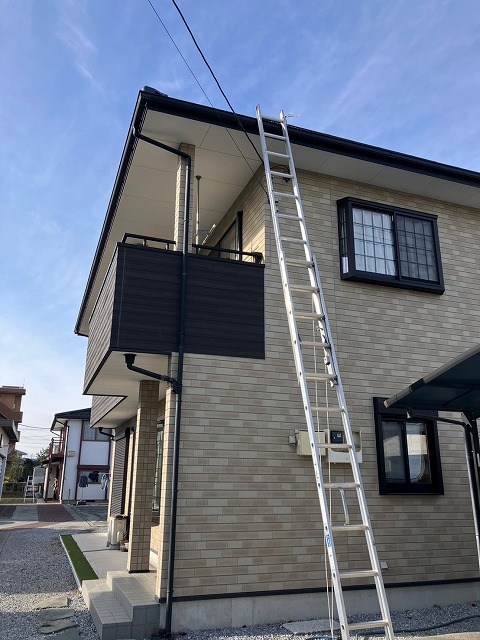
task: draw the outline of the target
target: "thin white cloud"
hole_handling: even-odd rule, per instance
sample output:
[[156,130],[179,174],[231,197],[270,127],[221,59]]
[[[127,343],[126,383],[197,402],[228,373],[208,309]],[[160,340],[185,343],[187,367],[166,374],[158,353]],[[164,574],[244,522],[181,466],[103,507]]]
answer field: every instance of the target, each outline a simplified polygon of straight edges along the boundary
[[59,27],[56,33],[57,38],[65,45],[72,55],[74,66],[81,75],[86,78],[96,91],[105,99],[108,95],[98,77],[93,71],[96,65],[97,60],[98,48],[89,36],[86,28],[81,26],[81,21],[85,19],[85,11],[81,3],[76,3],[69,1],[60,4],[60,14]]

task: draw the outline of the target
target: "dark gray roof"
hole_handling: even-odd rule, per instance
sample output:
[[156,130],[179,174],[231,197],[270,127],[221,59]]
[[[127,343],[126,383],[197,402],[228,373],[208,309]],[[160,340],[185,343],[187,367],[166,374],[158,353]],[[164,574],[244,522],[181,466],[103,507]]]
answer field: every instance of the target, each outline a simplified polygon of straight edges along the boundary
[[90,420],[91,408],[85,408],[87,409],[82,409],[63,412],[55,414],[54,419],[69,419]]
[[387,407],[401,407],[409,409],[419,409],[468,413],[474,418],[480,417],[480,345],[477,345],[414,383],[404,390],[385,401]]

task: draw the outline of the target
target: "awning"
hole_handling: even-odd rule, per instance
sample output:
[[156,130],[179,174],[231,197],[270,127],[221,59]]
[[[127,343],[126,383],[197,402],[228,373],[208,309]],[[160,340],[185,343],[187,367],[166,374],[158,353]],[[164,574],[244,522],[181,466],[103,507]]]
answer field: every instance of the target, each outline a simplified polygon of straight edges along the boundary
[[407,388],[385,401],[385,406],[401,408],[461,412],[469,414],[471,418],[480,418],[480,345],[478,345],[414,383]]

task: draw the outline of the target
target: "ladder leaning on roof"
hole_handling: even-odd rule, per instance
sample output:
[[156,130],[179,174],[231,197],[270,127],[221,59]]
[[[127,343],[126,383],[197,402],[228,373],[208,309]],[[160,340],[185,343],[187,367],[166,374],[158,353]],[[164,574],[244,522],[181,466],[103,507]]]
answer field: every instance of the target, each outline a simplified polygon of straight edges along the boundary
[[[366,629],[383,628],[386,640],[395,640],[379,560],[377,554],[351,427],[333,343],[317,265],[310,246],[285,116],[282,111],[279,118],[264,117],[257,105],[257,116],[271,210],[288,321],[298,381],[301,390],[322,518],[326,553],[328,558],[342,640],[350,640],[350,633]],[[373,579],[380,610],[380,619],[349,625],[342,588],[342,579]],[[335,549],[334,534],[362,536],[363,531],[369,563],[368,568],[345,570],[340,570]],[[347,482],[330,482],[324,480],[320,451],[325,452],[343,452],[345,461],[349,464],[351,479]],[[344,524],[331,524],[331,494],[327,499],[327,493],[338,490],[341,499],[345,518]],[[347,490],[356,496],[357,523],[351,525],[345,494]],[[315,425],[322,421],[327,425],[326,442],[319,445]],[[338,420],[340,439],[331,438],[331,420]],[[307,329],[312,331],[312,337],[303,341]]]

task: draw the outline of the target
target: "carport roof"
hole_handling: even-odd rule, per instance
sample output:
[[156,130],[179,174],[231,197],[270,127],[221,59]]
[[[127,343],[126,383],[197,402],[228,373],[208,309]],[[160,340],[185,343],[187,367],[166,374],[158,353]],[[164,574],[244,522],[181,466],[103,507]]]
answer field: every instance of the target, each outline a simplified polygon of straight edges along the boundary
[[473,418],[478,418],[480,414],[480,345],[477,345],[426,376],[420,379],[399,393],[385,401],[385,407],[446,411],[467,413]]

